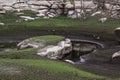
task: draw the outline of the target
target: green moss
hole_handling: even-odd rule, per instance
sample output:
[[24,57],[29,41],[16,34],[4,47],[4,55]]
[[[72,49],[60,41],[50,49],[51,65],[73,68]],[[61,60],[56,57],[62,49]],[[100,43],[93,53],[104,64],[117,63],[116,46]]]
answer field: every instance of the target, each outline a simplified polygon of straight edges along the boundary
[[35,54],[37,56],[36,54],[37,50],[37,49],[32,48],[34,49],[29,49],[21,50],[17,50],[5,52],[3,51],[4,52],[0,52],[0,58],[6,58],[15,59],[28,58],[33,58]]
[[97,78],[95,79],[99,78],[97,79],[101,78],[105,78],[106,77],[96,75],[91,73],[80,70],[71,65],[61,62],[46,60],[33,60],[27,59],[29,60],[23,59],[18,59],[20,60],[15,59],[11,59],[13,60],[9,59],[4,60],[6,59],[0,59],[0,62],[3,63],[13,63],[17,65],[22,65],[23,67],[27,66],[25,67],[37,68],[41,70],[47,70],[49,72],[62,74],[66,75],[63,73],[70,74],[73,76],[77,75],[82,78]]
[[51,35],[48,35],[44,36],[39,36],[30,38],[31,41],[39,42],[44,43],[48,45],[52,45],[56,44],[60,41],[64,39],[64,37],[60,36]]
[[12,18],[6,17],[8,18],[4,17],[3,18],[5,19],[0,19],[1,21],[6,23],[6,25],[5,26],[0,28],[0,36],[4,36],[4,35],[8,36],[12,36],[25,35],[25,34],[27,35],[31,35],[35,34],[39,35],[43,34],[41,35],[48,34],[55,34],[52,30],[56,30],[57,31],[55,32],[59,34],[61,34],[65,32],[73,35],[74,34],[80,34],[82,31],[87,32],[93,32],[98,33],[102,34],[100,33],[105,33],[112,34],[115,28],[120,26],[119,21],[120,23],[120,19],[115,19],[109,18],[107,22],[103,23],[101,23],[97,20],[100,18],[99,16],[89,17],[84,21],[82,21],[74,19],[67,18],[66,16],[60,16],[55,18],[51,18],[47,20],[42,18],[37,19],[33,21],[22,22],[20,23],[15,23],[16,18],[19,19],[21,18],[13,17],[12,16],[14,16],[14,15],[9,13],[11,16]]

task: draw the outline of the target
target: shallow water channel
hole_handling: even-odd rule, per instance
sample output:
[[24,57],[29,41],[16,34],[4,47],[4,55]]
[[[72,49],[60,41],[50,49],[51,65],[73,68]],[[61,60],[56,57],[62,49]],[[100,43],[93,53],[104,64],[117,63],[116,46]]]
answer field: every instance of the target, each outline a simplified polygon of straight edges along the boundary
[[84,62],[85,62],[84,58],[81,57],[81,56],[92,53],[96,52],[97,49],[103,48],[103,45],[100,45],[94,42],[88,41],[90,42],[86,41],[88,42],[84,41],[72,41],[72,45],[73,49],[71,53],[70,54],[66,54],[63,59],[65,60],[66,59],[70,60],[79,64],[79,63]]

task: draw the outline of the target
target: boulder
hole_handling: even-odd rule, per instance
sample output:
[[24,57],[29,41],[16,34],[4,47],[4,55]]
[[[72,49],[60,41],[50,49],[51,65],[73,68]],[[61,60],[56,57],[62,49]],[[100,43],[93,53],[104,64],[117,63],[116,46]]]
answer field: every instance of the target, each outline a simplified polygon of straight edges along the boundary
[[29,5],[23,2],[19,2],[15,3],[11,6],[16,9],[25,10],[29,9]]
[[45,16],[45,14],[43,13],[38,13],[40,14],[36,14],[36,16],[41,17]]
[[44,17],[46,13],[48,10],[49,9],[42,9],[38,10],[39,13],[35,15],[39,17]]
[[46,16],[42,17],[45,19],[49,19],[51,17]]
[[69,10],[68,12],[68,16],[71,15],[75,14],[74,13],[74,10]]
[[0,21],[0,26],[4,26],[6,24],[1,22]]
[[10,6],[7,6],[7,5],[3,7],[3,9],[9,11],[14,9]]
[[75,19],[76,18],[82,19],[86,19],[86,14],[83,10],[77,9],[75,10],[68,10],[68,14],[67,14],[69,18]]
[[28,16],[21,16],[19,17],[25,19],[25,21],[28,20],[35,20],[35,18]]
[[17,49],[21,49],[32,48],[44,47],[45,45],[46,44],[37,42],[33,41],[29,40],[31,39],[27,39],[17,44]]
[[104,18],[100,18],[99,20],[101,23],[105,23],[107,20],[107,18],[105,16]]
[[112,60],[114,58],[120,57],[120,51],[117,51],[119,52],[115,52],[112,56]]
[[75,64],[76,63],[71,60],[65,59],[67,60],[63,60],[66,62],[71,64]]
[[70,53],[72,50],[72,45],[70,40],[68,39],[64,40],[66,41],[60,41],[56,46],[50,45],[42,49],[39,49],[37,53],[37,55],[44,56],[45,56],[50,59],[62,59],[62,57],[66,54]]
[[[46,57],[50,59],[61,59],[65,56],[63,55],[70,53],[72,50],[72,44],[70,39],[64,39],[61,37],[60,36],[61,39],[54,44],[53,42],[51,45],[51,42],[49,42],[49,40],[47,40],[45,42],[45,40],[38,37],[37,39],[36,37],[34,38],[27,39],[17,44],[17,48],[20,49],[33,48],[37,48],[37,53],[36,54],[40,56]],[[51,41],[52,39],[52,37],[47,36],[51,39],[50,40]]]
[[62,10],[58,8],[56,11],[56,12],[59,16],[62,12]]
[[114,32],[115,35],[117,40],[120,41],[120,27],[119,27],[115,29]]

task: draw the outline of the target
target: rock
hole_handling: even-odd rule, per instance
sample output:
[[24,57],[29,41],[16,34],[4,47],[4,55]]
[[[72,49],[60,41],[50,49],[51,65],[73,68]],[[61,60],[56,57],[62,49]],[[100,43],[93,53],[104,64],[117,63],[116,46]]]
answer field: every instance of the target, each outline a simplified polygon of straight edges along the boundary
[[104,18],[100,18],[99,20],[101,23],[105,23],[107,20],[107,18],[105,16]]
[[19,12],[15,14],[19,16],[20,15],[24,15],[24,13],[23,12]]
[[76,19],[77,18],[76,14],[72,14],[74,15],[68,15],[69,18]]
[[66,60],[68,59],[64,60],[66,62],[71,64],[75,64],[76,63],[70,60]]
[[52,45],[54,44],[47,44],[47,42],[41,39],[39,41],[39,37],[38,36],[37,40],[33,38],[27,39],[17,44],[17,48],[20,49],[33,48],[37,48],[38,50],[36,54],[42,56],[46,57],[50,59],[62,59],[62,57],[66,54],[70,53],[72,50],[72,45],[70,39],[64,39],[66,40],[60,39],[63,41],[60,41],[56,44]]
[[54,45],[50,45],[48,46],[47,46],[44,48],[38,50],[37,55],[43,56],[47,56],[47,52],[46,52],[48,48],[54,47],[52,46]]
[[52,12],[47,12],[46,15],[47,13],[48,17],[52,18],[57,16],[58,15]]
[[64,40],[66,41],[61,41],[55,46],[50,45],[52,46],[48,46],[42,49],[38,50],[37,55],[44,56],[45,56],[50,59],[62,59],[62,57],[66,54],[70,53],[72,50],[72,45],[70,40],[68,39]]
[[112,59],[118,57],[120,57],[120,51],[117,52],[112,55]]
[[37,16],[42,17],[46,16],[45,15],[45,13],[49,10],[47,9],[41,9],[43,10],[38,10],[39,13],[35,15]]
[[85,63],[87,61],[84,59],[85,58],[81,56],[80,59],[80,63]]
[[17,49],[22,49],[29,48],[33,48],[44,47],[45,45],[45,44],[32,41],[29,39],[27,39],[17,44]]
[[117,40],[120,41],[120,27],[119,27],[115,29],[114,32],[115,35]]
[[100,11],[98,11],[94,13],[90,16],[93,16],[103,13]]
[[86,19],[85,14],[86,13],[82,10],[78,9],[74,10],[68,10],[68,17],[73,19],[77,18],[81,19],[80,18]]
[[[70,11],[69,10],[67,15],[70,18],[74,19],[77,18],[77,16],[79,13],[76,13],[75,10],[70,10]],[[77,14],[77,15],[76,14]]]
[[17,2],[13,4],[12,7],[16,9],[25,10],[29,9],[29,8],[28,4],[27,4],[23,2]]
[[0,21],[0,26],[4,26],[6,24],[1,22]]
[[117,63],[120,64],[120,51],[116,52],[112,55],[111,63],[112,62],[113,63]]
[[56,11],[56,12],[59,16],[62,12],[62,10],[58,8]]
[[68,16],[71,15],[75,14],[74,13],[74,10],[69,10],[68,12]]
[[51,17],[46,16],[42,17],[45,19],[49,19]]
[[22,18],[26,20],[34,20],[36,19],[29,16],[20,16],[20,18]]
[[3,9],[9,11],[14,9],[10,6],[7,6],[7,5],[3,7]]
[[41,17],[45,16],[45,14],[43,13],[38,13],[40,14],[36,14],[36,16]]
[[39,13],[41,13],[45,14],[48,10],[49,9],[41,9],[43,10],[38,10]]
[[0,14],[5,14],[7,12],[4,10],[0,10]]

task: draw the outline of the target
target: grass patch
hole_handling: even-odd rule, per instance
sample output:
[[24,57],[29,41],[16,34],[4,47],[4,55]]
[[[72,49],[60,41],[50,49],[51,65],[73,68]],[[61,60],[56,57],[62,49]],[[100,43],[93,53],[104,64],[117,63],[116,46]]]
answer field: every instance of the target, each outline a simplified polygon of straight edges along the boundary
[[21,59],[26,58],[33,58],[38,55],[36,55],[37,49],[31,48],[29,49],[21,50],[17,50],[5,52],[5,51],[0,52],[0,58],[5,58],[16,59],[20,59],[23,58]]
[[48,45],[54,45],[58,43],[59,41],[64,40],[64,37],[60,36],[51,35],[47,35],[45,36],[39,36],[30,38],[30,41],[34,41],[40,43],[44,43]]
[[[83,71],[76,68],[71,65],[64,63],[55,61],[45,60],[33,60],[27,59],[29,60],[23,59],[18,59],[20,60],[15,59],[11,59],[13,60],[9,59],[4,60],[6,59],[0,59],[1,64],[2,63],[4,63],[11,64],[9,63],[13,64],[20,65],[24,67],[32,67],[30,68],[35,69],[33,68],[41,70],[46,70],[46,71],[54,73],[59,74],[59,75],[64,74],[64,76],[68,74],[69,75],[70,74],[74,79],[74,75],[76,78],[75,74],[76,75],[80,78],[80,77],[83,78],[94,78],[99,79],[100,78],[104,78],[106,77],[96,75],[94,74]],[[70,80],[72,80],[71,78]],[[78,78],[77,80],[79,80]]]
[[101,23],[98,21],[100,17],[98,16],[92,17],[88,17],[88,19],[84,21],[79,21],[81,20],[67,18],[66,16],[59,16],[59,17],[48,19],[48,20],[40,18],[34,21],[24,22],[21,24],[28,26],[37,26],[41,27],[46,26],[53,26],[57,28],[57,27],[61,28],[59,27],[69,27],[67,28],[72,27],[79,29],[77,28],[81,29],[79,28],[93,28],[91,27],[95,28],[99,28],[97,27],[103,28],[107,28],[107,29],[111,28],[115,28],[120,26],[120,19],[114,19],[108,18],[108,21],[104,23]]
[[[105,33],[109,34],[113,34],[114,29],[120,26],[120,19],[115,19],[109,18],[107,22],[103,23],[101,23],[97,20],[101,17],[99,16],[95,16],[93,17],[89,16],[87,20],[83,21],[80,20],[67,18],[65,15],[62,15],[58,17],[47,19],[48,20],[41,18],[37,19],[33,21],[29,20],[31,21],[29,21],[18,23],[14,21],[21,19],[19,17],[14,14],[17,12],[11,12],[9,13],[8,13],[4,15],[3,16],[0,20],[3,22],[5,22],[5,26],[1,27],[0,30],[0,36],[8,36],[15,37],[13,36],[18,37],[23,35],[25,36],[29,36],[44,35],[53,34],[51,35],[55,34],[58,35],[60,34],[65,35],[69,34],[70,35],[78,35],[83,33],[87,33],[91,32],[97,34]],[[24,11],[27,13],[32,12],[30,11]],[[35,16],[34,14],[33,16]]]
[[6,25],[10,23],[13,24],[15,24],[15,21],[20,18],[15,14],[17,12],[13,11],[8,11],[4,14],[0,14],[0,22],[4,22]]

